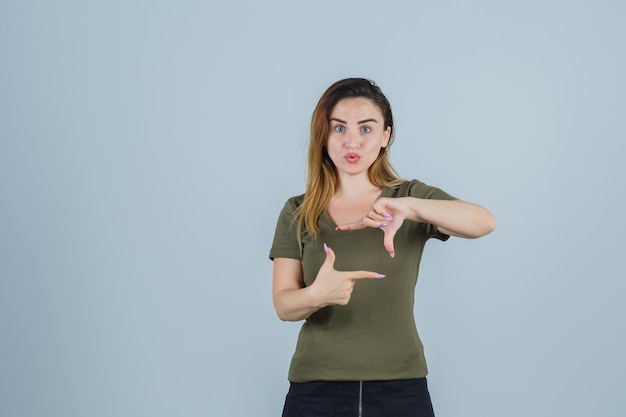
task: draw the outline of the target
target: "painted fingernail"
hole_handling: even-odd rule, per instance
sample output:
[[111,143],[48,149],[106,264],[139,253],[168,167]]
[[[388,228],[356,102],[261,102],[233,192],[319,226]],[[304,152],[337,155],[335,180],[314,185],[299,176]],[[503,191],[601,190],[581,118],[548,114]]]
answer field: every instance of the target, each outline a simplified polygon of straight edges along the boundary
[[379,279],[386,277],[384,276],[386,275],[382,274],[377,273],[374,278]]
[[389,226],[388,225],[387,223],[386,223],[382,223],[378,226],[382,228]]
[[395,256],[395,252],[390,252],[390,255],[393,259]]
[[323,246],[325,253],[329,254],[327,253],[329,253],[329,249],[326,243],[324,243]]
[[393,220],[393,217],[387,213],[384,213],[383,216],[386,220],[390,221]]

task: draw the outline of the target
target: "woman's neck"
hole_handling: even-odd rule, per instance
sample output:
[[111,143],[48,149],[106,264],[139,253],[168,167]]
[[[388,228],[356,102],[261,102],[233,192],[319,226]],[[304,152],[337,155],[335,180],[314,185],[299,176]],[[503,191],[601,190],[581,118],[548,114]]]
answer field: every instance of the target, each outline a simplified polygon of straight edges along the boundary
[[344,198],[350,200],[358,199],[372,194],[373,193],[378,193],[381,188],[376,186],[369,181],[369,178],[361,176],[356,176],[352,177],[346,177],[340,178],[335,193],[336,197]]
[[380,196],[381,188],[374,185],[367,179],[364,180],[353,177],[348,180],[340,181],[334,195],[326,208],[328,214],[335,224],[340,225],[353,223],[358,221],[367,215],[375,201]]

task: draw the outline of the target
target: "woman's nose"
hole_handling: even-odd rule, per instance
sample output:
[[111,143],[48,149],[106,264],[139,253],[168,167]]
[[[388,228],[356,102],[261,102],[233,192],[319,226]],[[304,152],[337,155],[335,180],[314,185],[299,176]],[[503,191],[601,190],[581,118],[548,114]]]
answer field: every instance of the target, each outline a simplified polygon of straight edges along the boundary
[[356,133],[349,133],[346,135],[346,139],[345,146],[348,148],[354,148],[358,147],[358,134]]

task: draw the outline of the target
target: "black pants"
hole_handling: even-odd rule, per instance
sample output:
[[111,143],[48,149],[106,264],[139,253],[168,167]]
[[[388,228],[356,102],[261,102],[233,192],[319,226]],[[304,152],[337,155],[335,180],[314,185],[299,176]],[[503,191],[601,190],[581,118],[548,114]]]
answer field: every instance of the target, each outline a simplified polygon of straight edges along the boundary
[[407,380],[350,382],[336,381],[320,381],[301,383],[292,383],[286,398],[282,417],[434,417],[432,405],[425,378]]

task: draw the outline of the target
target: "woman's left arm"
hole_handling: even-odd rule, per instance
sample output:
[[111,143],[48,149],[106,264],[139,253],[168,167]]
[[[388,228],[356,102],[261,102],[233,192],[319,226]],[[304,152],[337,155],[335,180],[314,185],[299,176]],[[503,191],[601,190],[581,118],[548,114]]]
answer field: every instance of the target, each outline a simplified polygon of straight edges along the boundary
[[488,210],[479,205],[460,200],[445,200],[423,199],[411,197],[403,197],[398,200],[402,200],[406,205],[405,218],[411,220],[418,222],[430,223],[436,225],[440,232],[449,235],[466,238],[477,238],[485,235],[493,231],[496,226],[495,218]]
[[459,200],[447,200],[425,199],[410,197],[391,198],[383,197],[376,201],[368,215],[359,222],[338,226],[336,230],[354,230],[366,227],[382,228],[384,235],[384,245],[389,254],[394,258],[395,254],[393,239],[396,233],[406,219],[418,222],[434,224],[440,232],[449,235],[467,238],[477,238],[485,235],[493,231],[496,225],[493,215],[486,209],[479,205]]

